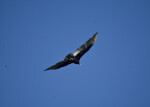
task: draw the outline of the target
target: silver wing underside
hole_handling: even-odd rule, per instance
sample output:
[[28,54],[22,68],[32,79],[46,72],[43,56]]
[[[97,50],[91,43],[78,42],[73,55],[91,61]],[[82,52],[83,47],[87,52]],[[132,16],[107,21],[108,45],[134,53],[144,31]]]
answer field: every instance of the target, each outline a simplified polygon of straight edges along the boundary
[[91,38],[84,44],[77,49],[73,54],[75,57],[81,58],[93,45],[96,41],[97,37],[97,33],[95,33],[92,38]]

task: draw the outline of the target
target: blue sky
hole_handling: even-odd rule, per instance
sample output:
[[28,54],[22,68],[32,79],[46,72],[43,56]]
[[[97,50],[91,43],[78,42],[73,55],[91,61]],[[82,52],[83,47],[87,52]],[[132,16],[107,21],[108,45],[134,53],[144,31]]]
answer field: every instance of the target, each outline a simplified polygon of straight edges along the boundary
[[[0,107],[150,107],[150,47],[149,49],[150,43],[150,2],[146,0],[71,0],[8,0],[0,0],[0,11],[1,15],[0,20]],[[96,32],[98,32],[98,37],[94,46],[81,59],[81,66],[73,64],[57,70],[43,72],[43,70],[59,61],[63,60],[68,53],[72,53],[80,46],[88,40]]]

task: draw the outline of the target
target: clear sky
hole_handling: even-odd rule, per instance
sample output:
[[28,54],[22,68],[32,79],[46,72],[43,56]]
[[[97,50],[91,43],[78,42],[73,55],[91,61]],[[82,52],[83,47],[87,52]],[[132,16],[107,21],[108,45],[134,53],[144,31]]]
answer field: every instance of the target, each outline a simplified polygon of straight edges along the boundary
[[[0,0],[0,107],[150,107],[150,4],[149,0]],[[44,72],[43,70],[59,61],[63,60],[68,53],[72,53],[80,46],[96,33],[98,32],[97,40],[94,46],[81,59],[81,66],[73,64],[60,69]]]

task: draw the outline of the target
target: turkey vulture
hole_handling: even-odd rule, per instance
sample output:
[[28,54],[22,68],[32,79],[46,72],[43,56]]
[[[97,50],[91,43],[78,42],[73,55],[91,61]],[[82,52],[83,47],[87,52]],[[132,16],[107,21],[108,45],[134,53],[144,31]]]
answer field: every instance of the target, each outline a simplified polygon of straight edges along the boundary
[[93,36],[93,37],[89,39],[86,43],[79,47],[73,54],[71,53],[66,56],[64,60],[59,62],[52,66],[44,70],[45,72],[47,70],[58,69],[62,67],[66,66],[72,63],[79,64],[81,63],[79,61],[80,59],[93,45],[96,41],[97,35],[99,33],[96,32]]

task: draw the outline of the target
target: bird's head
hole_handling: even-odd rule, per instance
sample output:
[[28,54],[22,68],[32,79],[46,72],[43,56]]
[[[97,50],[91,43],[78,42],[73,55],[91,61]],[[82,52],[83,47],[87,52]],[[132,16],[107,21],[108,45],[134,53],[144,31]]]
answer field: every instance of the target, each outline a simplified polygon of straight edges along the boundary
[[79,61],[77,64],[81,65],[81,63]]
[[81,66],[81,63],[78,64]]
[[76,64],[79,64],[80,66],[80,62],[78,61],[73,62]]
[[77,63],[80,65],[80,62]]

